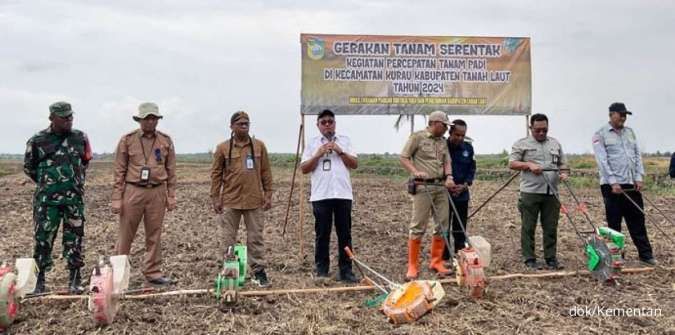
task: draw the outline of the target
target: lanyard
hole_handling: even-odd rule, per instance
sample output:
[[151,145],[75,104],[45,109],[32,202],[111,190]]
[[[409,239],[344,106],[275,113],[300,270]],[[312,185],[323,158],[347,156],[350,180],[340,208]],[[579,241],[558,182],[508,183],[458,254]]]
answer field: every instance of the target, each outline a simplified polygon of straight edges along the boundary
[[[140,143],[142,148],[143,154],[145,160],[145,164],[147,167],[148,162],[148,158],[144,148],[143,141],[143,136],[142,134],[139,138]],[[153,149],[157,138],[157,135],[155,135],[151,146],[151,150]]]

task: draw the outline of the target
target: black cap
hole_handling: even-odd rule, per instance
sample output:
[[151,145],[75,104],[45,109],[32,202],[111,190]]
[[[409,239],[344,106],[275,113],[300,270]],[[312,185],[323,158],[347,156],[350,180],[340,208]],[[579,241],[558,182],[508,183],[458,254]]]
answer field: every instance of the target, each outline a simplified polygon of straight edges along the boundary
[[614,102],[616,103],[612,103],[609,107],[609,111],[612,112],[616,112],[623,113],[627,114],[632,115],[632,112],[628,111],[626,108],[625,104],[620,102]]
[[318,114],[317,120],[320,119],[325,116],[330,116],[334,118],[335,116],[335,115],[332,111],[328,109],[324,109],[321,113]]

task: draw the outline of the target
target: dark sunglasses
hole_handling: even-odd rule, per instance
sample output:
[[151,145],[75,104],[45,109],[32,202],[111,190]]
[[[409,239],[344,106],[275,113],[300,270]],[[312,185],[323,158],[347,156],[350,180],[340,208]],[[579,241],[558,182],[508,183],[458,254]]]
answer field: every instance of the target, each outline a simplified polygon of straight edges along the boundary
[[328,120],[320,120],[319,122],[320,124],[325,126],[326,125],[330,125],[334,124],[334,120],[330,119],[326,119]]

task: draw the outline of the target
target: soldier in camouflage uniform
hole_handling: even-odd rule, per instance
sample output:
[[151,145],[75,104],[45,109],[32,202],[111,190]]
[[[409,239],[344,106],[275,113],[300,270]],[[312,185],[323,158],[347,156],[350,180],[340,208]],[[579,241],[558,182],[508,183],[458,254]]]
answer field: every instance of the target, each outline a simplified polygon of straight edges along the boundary
[[73,114],[70,103],[64,102],[57,102],[49,106],[51,126],[28,139],[24,162],[24,171],[37,185],[33,200],[33,215],[35,227],[35,241],[34,256],[39,268],[38,281],[35,292],[40,293],[45,291],[45,274],[54,266],[51,254],[54,242],[59,226],[63,222],[63,257],[67,259],[70,272],[69,289],[70,293],[81,293],[80,280],[80,268],[84,266],[82,251],[85,218],[83,197],[86,167],[93,156],[86,133],[72,128]]

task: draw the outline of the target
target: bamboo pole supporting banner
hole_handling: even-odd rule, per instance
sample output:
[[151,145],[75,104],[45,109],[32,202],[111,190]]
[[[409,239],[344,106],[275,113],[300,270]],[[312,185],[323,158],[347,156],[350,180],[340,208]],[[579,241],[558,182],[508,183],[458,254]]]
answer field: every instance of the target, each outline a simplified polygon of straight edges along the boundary
[[[304,209],[306,200],[305,199],[304,178],[305,180],[304,174],[300,174],[299,185],[299,212],[298,231],[299,255],[299,260],[302,262],[304,259],[304,244],[303,242],[304,236],[303,232],[304,228]],[[300,149],[301,155],[304,153],[305,147],[305,115],[301,113],[301,151]]]
[[292,203],[292,198],[294,191],[295,181],[299,163],[300,159],[300,152],[301,140],[303,132],[304,125],[302,123],[299,128],[298,139],[296,150],[294,168],[292,176],[290,188],[290,192],[288,196],[288,202],[284,222],[282,230],[282,236],[285,236],[287,226],[291,207]]

